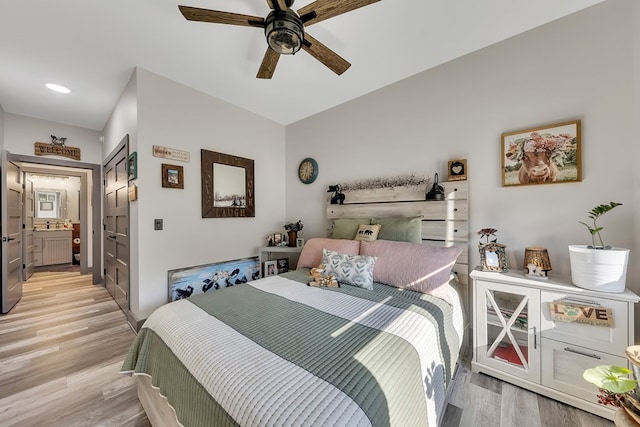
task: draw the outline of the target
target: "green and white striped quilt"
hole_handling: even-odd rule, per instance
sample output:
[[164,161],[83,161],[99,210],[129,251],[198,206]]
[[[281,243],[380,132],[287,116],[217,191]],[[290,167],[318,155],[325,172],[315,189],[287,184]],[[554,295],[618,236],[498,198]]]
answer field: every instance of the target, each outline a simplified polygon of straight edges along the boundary
[[445,389],[452,375],[461,342],[461,310],[458,304],[452,306],[438,298],[377,284],[372,291],[346,286],[337,289],[309,287],[296,280],[307,280],[299,271],[282,275],[274,276],[177,301],[161,307],[149,317],[131,347],[121,371],[150,376],[154,385],[176,410],[179,421],[186,426],[436,426],[444,411]]

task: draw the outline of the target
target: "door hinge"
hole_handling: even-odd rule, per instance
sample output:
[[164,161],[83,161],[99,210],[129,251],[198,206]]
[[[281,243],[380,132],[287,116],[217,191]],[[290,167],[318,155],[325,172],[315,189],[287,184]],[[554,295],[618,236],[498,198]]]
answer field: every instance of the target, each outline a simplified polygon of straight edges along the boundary
[[26,224],[23,223],[22,225],[22,229],[26,229]]
[[106,276],[107,272],[107,270],[105,267],[103,274]]
[[25,269],[26,269],[26,264],[23,264],[22,268]]

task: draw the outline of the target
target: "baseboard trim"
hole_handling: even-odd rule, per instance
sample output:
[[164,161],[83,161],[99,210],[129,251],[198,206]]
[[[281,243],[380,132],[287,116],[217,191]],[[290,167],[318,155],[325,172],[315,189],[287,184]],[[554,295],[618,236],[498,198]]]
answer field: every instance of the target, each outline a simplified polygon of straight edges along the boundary
[[136,319],[132,312],[129,310],[127,310],[126,315],[127,321],[131,327],[134,331],[134,332],[138,333],[146,319]]

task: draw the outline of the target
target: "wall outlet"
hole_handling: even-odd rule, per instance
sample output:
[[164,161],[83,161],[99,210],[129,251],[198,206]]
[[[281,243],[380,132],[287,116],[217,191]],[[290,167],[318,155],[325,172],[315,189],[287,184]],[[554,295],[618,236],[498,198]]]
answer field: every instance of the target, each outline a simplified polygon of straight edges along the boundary
[[154,230],[163,230],[163,219],[154,219]]

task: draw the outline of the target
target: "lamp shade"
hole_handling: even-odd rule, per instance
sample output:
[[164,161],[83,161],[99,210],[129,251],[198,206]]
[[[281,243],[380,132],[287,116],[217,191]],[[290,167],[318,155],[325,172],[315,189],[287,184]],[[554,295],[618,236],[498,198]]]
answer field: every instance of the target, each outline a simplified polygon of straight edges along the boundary
[[525,249],[523,267],[526,271],[531,263],[532,264],[540,268],[540,270],[544,272],[545,277],[547,272],[552,270],[552,268],[549,257],[548,252],[546,248],[536,247],[529,247]]

